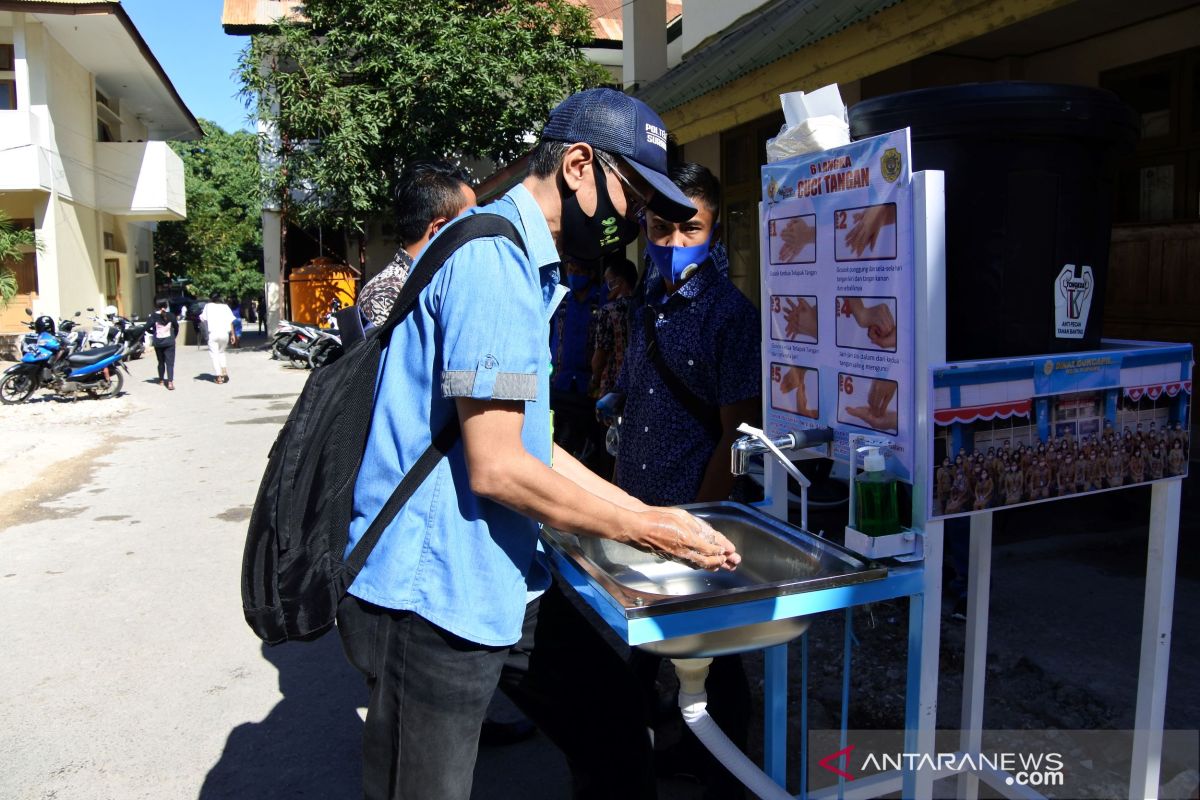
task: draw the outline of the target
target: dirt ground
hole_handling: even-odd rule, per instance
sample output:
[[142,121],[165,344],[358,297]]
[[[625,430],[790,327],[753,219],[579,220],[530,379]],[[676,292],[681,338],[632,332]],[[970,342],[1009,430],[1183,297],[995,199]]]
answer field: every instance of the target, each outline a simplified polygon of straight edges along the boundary
[[[990,730],[1127,731],[1133,729],[1143,600],[1150,489],[1143,488],[1000,512],[995,515],[984,728]],[[855,610],[849,729],[900,730],[904,727],[905,660],[907,652],[907,600],[894,600]],[[1195,477],[1185,481],[1165,729],[1194,731],[1200,722],[1200,629],[1194,624],[1193,611],[1200,603],[1200,492]],[[840,728],[845,617],[839,613],[817,617],[809,632],[809,730],[814,731]],[[951,618],[954,597],[944,599],[939,670],[938,730],[959,729],[964,662],[965,622]],[[1129,776],[1124,753],[1107,770],[1099,764],[1090,782],[1096,797],[1127,797]],[[1195,753],[1188,763],[1163,759],[1162,783],[1178,778],[1185,797],[1194,797],[1196,773],[1179,774],[1195,765]],[[844,512],[810,512],[811,528],[837,531],[845,524]],[[800,741],[799,688],[789,695],[789,745]],[[761,656],[746,657],[757,701],[761,695]],[[789,678],[796,687],[801,670],[799,646],[789,648]],[[799,789],[799,758],[789,758],[790,787]],[[761,732],[761,718],[756,716],[751,731]],[[947,556],[946,585],[952,573]]]

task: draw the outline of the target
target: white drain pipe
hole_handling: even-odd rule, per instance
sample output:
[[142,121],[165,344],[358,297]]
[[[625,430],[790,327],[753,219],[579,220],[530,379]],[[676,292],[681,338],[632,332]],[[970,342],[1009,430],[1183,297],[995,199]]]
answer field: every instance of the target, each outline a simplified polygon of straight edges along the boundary
[[755,795],[763,800],[796,800],[785,789],[777,784],[732,743],[707,712],[707,698],[705,684],[712,658],[695,658],[691,659],[672,659],[680,682],[678,702],[684,719],[689,728],[720,763],[724,766]]

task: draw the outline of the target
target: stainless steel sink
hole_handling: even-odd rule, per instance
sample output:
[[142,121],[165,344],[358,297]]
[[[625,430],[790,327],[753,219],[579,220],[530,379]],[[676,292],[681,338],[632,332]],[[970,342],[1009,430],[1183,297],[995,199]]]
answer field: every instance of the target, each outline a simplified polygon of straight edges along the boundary
[[[741,504],[722,502],[687,505],[682,508],[704,519],[731,540],[743,558],[738,570],[713,573],[692,568],[616,542],[590,537],[579,537],[544,528],[543,536],[549,546],[573,562],[623,609],[626,619],[663,616],[729,606],[803,592],[844,586],[886,577],[886,567],[863,558],[828,541]],[[793,617],[719,629],[638,645],[644,649],[668,657],[701,657],[753,650],[786,642],[804,633],[811,621],[811,617]]]

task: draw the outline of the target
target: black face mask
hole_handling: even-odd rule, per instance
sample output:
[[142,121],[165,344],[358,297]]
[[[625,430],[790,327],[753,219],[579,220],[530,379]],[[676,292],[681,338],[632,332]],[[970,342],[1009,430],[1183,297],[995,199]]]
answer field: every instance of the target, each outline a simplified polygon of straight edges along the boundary
[[562,227],[560,243],[563,255],[577,261],[591,262],[598,261],[607,255],[617,253],[636,238],[639,232],[639,226],[618,214],[612,204],[603,171],[598,161],[593,161],[593,172],[596,188],[596,213],[591,216],[585,214],[579,204],[577,192],[562,200]]

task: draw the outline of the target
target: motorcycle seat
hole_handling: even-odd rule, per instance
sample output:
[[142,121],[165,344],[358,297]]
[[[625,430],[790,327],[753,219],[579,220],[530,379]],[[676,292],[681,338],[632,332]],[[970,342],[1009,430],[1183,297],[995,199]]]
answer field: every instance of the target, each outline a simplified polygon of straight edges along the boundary
[[112,345],[100,348],[81,351],[68,355],[68,363],[73,366],[84,366],[91,365],[111,357],[117,354],[122,350],[122,346],[118,345]]

